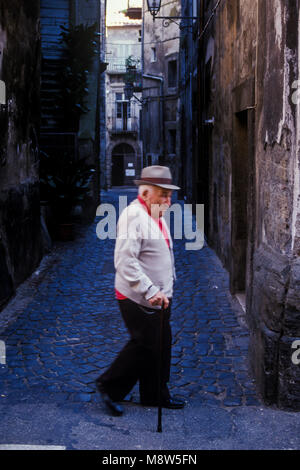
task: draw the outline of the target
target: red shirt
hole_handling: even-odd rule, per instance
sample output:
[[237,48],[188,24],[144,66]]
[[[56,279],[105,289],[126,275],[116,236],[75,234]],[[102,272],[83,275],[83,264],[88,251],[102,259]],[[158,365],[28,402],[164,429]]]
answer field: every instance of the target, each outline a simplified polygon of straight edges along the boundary
[[[168,244],[168,248],[170,245],[170,243],[167,232],[162,222],[161,218],[157,219],[153,218],[153,220],[155,220],[163,234],[167,244]],[[150,216],[151,216],[151,212],[144,200],[139,196],[138,195],[138,199],[141,204],[146,208],[149,215]],[[115,290],[116,299],[121,300],[123,300],[127,298],[116,289]]]

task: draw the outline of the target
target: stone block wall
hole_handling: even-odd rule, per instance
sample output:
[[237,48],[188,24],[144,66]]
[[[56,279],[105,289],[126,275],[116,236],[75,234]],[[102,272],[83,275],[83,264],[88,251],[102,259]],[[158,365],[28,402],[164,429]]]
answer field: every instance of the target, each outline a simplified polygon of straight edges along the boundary
[[0,110],[1,127],[0,150],[0,300],[0,309],[14,293],[17,286],[29,276],[39,263],[43,253],[40,219],[38,139],[39,135],[40,106],[39,99],[40,67],[39,1],[21,2],[15,0],[8,1],[0,0],[0,79],[5,83],[7,104],[6,108]]
[[[201,52],[202,84],[212,97],[205,110],[215,123],[211,131],[209,144],[204,143],[209,149],[204,156],[209,162],[209,223],[208,240],[229,272],[231,294],[245,294],[246,316],[251,336],[249,356],[258,391],[266,403],[286,409],[300,410],[300,366],[292,362],[293,342],[300,339],[300,199],[299,186],[300,154],[299,150],[300,126],[300,102],[295,102],[295,84],[299,79],[299,2],[280,0],[269,2],[262,0],[230,0],[221,3],[214,20],[208,29]],[[205,14],[208,19],[213,2],[207,1]]]

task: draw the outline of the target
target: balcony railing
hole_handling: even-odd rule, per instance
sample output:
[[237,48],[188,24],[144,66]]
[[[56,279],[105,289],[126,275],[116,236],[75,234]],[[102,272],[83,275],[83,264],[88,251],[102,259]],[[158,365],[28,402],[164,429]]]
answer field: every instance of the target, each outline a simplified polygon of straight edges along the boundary
[[108,125],[108,130],[113,134],[131,134],[129,133],[138,134],[139,132],[139,122],[137,117],[126,118],[122,118],[112,117],[109,119],[110,125]]
[[[106,69],[108,73],[124,74],[127,72],[126,65],[126,61],[128,57],[125,58],[113,57],[109,53],[107,56],[106,54],[105,62],[108,63],[107,69]],[[137,66],[136,71],[137,76],[140,77],[141,73],[141,67]]]
[[126,73],[126,58],[114,58],[109,55],[107,56],[106,57],[106,62],[108,63],[107,72],[110,73]]

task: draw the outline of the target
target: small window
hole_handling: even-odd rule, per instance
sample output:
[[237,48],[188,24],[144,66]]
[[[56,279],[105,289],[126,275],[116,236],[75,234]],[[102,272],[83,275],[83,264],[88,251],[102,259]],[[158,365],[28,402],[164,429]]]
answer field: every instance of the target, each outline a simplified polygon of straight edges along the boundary
[[156,47],[152,47],[151,50],[151,62],[156,62],[157,60],[157,58]]
[[168,63],[168,85],[171,89],[172,86],[172,88],[177,86],[177,60],[170,60]]
[[142,36],[142,32],[143,31],[139,30],[138,42],[141,42]]
[[118,119],[122,118],[122,104],[121,102],[117,102],[117,117]]
[[197,2],[198,4],[197,0],[193,0],[193,17],[197,17],[198,12],[197,9],[198,9],[197,6],[198,8]]
[[176,129],[169,129],[168,134],[168,150],[170,154],[175,154],[176,152]]

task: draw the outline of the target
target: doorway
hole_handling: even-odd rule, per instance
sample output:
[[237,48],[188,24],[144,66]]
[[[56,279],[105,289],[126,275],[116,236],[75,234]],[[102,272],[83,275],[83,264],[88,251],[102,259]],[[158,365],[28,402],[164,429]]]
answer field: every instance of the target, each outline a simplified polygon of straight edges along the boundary
[[[131,115],[131,105],[130,101],[124,100],[117,100],[116,103],[116,130],[121,131],[130,131],[132,127],[131,124],[132,124]],[[122,94],[117,94],[120,95]]]
[[133,180],[136,179],[136,155],[133,147],[127,143],[123,143],[115,146],[112,151],[112,174],[111,176],[112,186],[134,185]]
[[246,289],[247,256],[248,236],[248,212],[249,182],[249,152],[248,117],[248,111],[235,113],[234,120],[234,142],[232,162],[232,183],[231,202],[232,214],[231,219],[232,223],[231,232],[231,250],[232,254],[231,258],[232,262],[230,281],[230,289],[232,294],[237,294],[243,297]]

